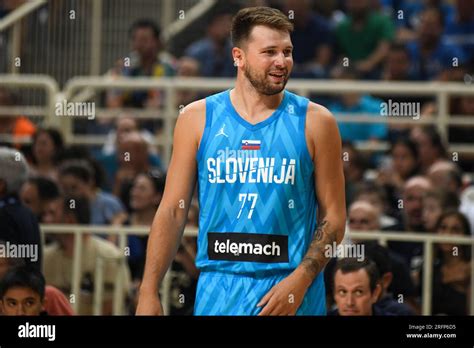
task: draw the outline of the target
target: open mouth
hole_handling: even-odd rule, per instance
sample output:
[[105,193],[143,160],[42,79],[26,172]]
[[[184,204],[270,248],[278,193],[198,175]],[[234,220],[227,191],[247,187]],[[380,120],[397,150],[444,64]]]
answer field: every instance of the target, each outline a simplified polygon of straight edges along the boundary
[[277,78],[281,78],[285,77],[285,74],[283,73],[269,73],[270,76]]

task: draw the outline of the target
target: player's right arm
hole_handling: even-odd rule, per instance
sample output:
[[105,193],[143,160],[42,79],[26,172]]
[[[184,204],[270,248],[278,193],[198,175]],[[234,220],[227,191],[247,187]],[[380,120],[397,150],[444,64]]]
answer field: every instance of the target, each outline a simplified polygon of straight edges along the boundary
[[164,193],[152,225],[148,243],[145,268],[142,283],[140,287],[138,305],[136,315],[163,315],[162,307],[158,296],[158,290],[164,276],[176,254],[186,222],[187,215],[196,181],[196,162],[195,158],[199,144],[199,140],[203,132],[205,121],[205,101],[201,100],[187,106],[180,115],[175,127],[173,143],[173,151],[168,171]]

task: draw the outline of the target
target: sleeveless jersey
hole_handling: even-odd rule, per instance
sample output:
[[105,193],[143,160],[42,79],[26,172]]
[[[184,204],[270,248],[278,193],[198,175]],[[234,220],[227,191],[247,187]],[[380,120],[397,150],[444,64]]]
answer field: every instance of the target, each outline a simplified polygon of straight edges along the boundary
[[200,270],[257,276],[262,276],[294,270],[302,260],[307,251],[316,228],[316,218],[317,204],[314,180],[314,166],[308,150],[305,135],[306,116],[309,100],[286,91],[278,108],[270,117],[254,125],[243,119],[235,110],[230,99],[230,89],[206,98],[206,124],[196,157],[198,170],[199,218],[198,250],[196,265]]

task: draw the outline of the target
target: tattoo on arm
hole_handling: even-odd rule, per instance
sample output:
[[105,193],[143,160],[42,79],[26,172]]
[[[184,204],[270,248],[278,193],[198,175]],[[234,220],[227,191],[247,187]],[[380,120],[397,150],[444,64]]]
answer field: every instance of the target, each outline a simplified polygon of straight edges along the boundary
[[322,270],[329,260],[325,255],[325,249],[328,244],[332,247],[333,243],[336,242],[336,231],[332,231],[327,220],[323,220],[318,227],[308,250],[301,264],[307,273],[311,278],[315,278]]

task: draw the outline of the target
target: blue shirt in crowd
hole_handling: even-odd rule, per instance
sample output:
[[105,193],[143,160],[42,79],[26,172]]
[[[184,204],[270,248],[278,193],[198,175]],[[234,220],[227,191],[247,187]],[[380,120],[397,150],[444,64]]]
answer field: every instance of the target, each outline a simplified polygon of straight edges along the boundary
[[418,80],[430,80],[434,79],[444,70],[458,66],[466,62],[466,58],[463,51],[458,46],[447,44],[441,41],[429,57],[423,58],[421,55],[421,48],[418,41],[413,41],[407,44],[407,48],[409,52],[412,72],[413,76]]
[[[338,122],[339,129],[342,140],[353,141],[366,141],[370,139],[385,139],[387,136],[387,128],[386,124],[380,123],[376,124]],[[345,106],[343,103],[339,102],[329,105],[329,109],[335,116],[337,121],[338,115],[343,115],[347,113],[354,113],[367,114],[371,116],[377,117],[377,116],[381,117],[381,106],[382,100],[367,95],[361,97],[359,101],[356,105],[349,107]]]

